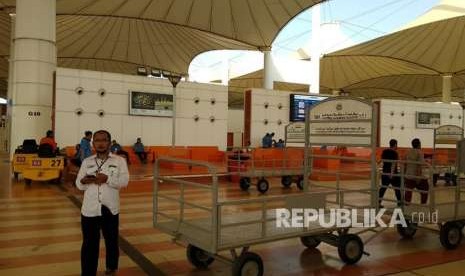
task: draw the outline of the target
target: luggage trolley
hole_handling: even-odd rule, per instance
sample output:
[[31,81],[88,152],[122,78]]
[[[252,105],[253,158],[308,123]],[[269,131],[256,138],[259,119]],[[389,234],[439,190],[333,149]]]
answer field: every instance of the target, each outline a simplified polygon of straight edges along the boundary
[[[463,139],[463,128],[453,125],[444,125],[439,127],[434,130],[433,149],[433,156],[432,165],[434,170],[433,177],[433,185],[437,185],[436,184],[438,180],[444,180],[448,186],[450,184],[456,185],[456,180],[457,176],[455,171],[456,159],[456,143]],[[439,149],[438,145],[442,145],[442,149],[446,151],[446,155],[445,158],[439,158]]]
[[[235,149],[228,159],[228,171],[234,179],[239,177],[239,185],[242,191],[246,191],[251,187],[253,178],[257,178],[257,190],[261,193],[266,193],[269,188],[269,183],[266,177],[281,177],[281,183],[283,187],[288,188],[294,183],[301,190],[303,189],[303,145],[305,142],[305,122],[295,122],[288,124],[285,128],[285,143],[286,147],[281,149],[277,148],[269,149],[275,151],[279,151],[280,158],[277,159],[255,160],[250,152],[250,148],[244,149]],[[301,144],[302,147],[289,147],[290,144]]]
[[[249,251],[252,245],[299,237],[306,247],[313,248],[324,242],[338,248],[338,254],[345,263],[354,264],[360,260],[364,253],[364,244],[357,234],[348,234],[349,229],[334,226],[326,228],[317,223],[313,223],[300,227],[284,227],[278,223],[282,219],[276,209],[304,208],[323,209],[324,213],[319,215],[326,218],[329,214],[329,208],[371,208],[377,200],[374,188],[375,172],[370,174],[369,187],[365,189],[332,189],[316,187],[309,188],[308,178],[312,172],[310,166],[311,162],[306,162],[304,188],[303,192],[285,195],[248,197],[244,199],[231,199],[221,188],[218,181],[218,168],[209,163],[161,157],[156,161],[154,175],[153,219],[154,227],[172,236],[174,241],[187,245],[187,258],[197,268],[207,268],[215,259],[232,264],[232,275],[263,275],[264,267],[259,255]],[[337,145],[339,141],[348,141],[355,137],[351,144],[359,146],[373,146],[372,142],[376,133],[376,116],[370,103],[348,98],[333,98],[314,106],[315,112],[308,112],[312,115],[323,112],[340,114],[333,123],[329,117],[308,117],[307,134],[319,130],[318,125],[324,121],[329,126],[339,124],[349,128],[342,133],[333,133],[332,144]],[[208,177],[184,178],[164,175],[160,165],[167,162],[196,167],[202,167],[208,169]],[[351,196],[361,194],[368,195],[368,200],[356,206]],[[307,149],[313,144],[307,143],[305,160],[311,161],[311,155]],[[370,157],[371,166],[376,166],[375,157]],[[229,251],[231,256],[227,257],[223,252]],[[310,141],[318,143],[315,139]]]
[[[419,228],[433,231],[439,233],[439,239],[442,246],[447,249],[454,249],[458,247],[462,240],[465,223],[465,178],[458,178],[456,186],[445,186],[435,187],[430,183],[427,191],[418,191],[428,195],[428,202],[423,204],[412,202],[405,204],[403,195],[402,206],[404,215],[408,220],[408,227],[398,227],[398,231],[400,235],[406,238],[413,238]],[[434,168],[427,164],[422,164],[427,174],[429,182],[433,180],[433,176]],[[402,195],[407,189],[402,180],[401,189]],[[430,218],[422,222],[421,217]],[[404,178],[405,174],[400,177]]]
[[[394,161],[400,165],[400,173],[394,176],[400,177],[400,188],[401,196],[400,206],[407,221],[407,227],[398,226],[396,231],[404,238],[413,238],[418,229],[430,230],[439,234],[439,239],[442,246],[447,249],[454,249],[459,246],[463,237],[463,231],[465,224],[465,161],[463,156],[465,155],[465,140],[463,139],[457,143],[457,162],[455,168],[457,175],[456,186],[441,186],[435,187],[433,184],[434,175],[438,170],[427,162],[415,162],[403,160]],[[427,190],[421,190],[417,191],[407,188],[405,184],[407,178],[417,180],[426,180],[429,184]],[[424,204],[412,201],[410,202],[405,202],[405,191],[426,195],[428,200]],[[405,165],[414,164],[421,167],[422,175],[407,175],[405,171]],[[456,131],[449,132],[450,136],[444,136],[443,139],[449,139],[449,142],[442,140],[443,144],[451,144],[457,137],[460,133]],[[384,201],[394,201],[385,198]]]

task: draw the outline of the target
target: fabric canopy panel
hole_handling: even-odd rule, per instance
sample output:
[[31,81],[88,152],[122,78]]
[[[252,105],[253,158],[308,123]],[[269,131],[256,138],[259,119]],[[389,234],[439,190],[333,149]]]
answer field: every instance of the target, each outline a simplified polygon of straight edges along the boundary
[[[187,73],[189,64],[196,55],[209,50],[226,49],[256,50],[269,48],[280,30],[295,16],[310,7],[326,0],[291,0],[287,1],[265,0],[261,1],[241,0],[92,0],[57,0],[57,45],[59,66],[135,74],[137,66],[147,66],[183,74]],[[8,37],[0,37],[0,53],[9,53]],[[0,2],[0,8],[6,10],[15,5],[15,0],[5,0]],[[1,27],[9,30],[8,26]]]
[[[368,80],[347,87],[343,90],[350,92],[351,96],[370,98],[385,98],[408,99],[420,99],[428,101],[441,101],[442,93],[442,76],[414,75],[405,75],[403,76],[391,76]],[[451,89],[452,95],[452,101],[463,101],[465,89],[465,74],[454,75],[452,82]]]
[[[321,85],[336,90],[343,90],[355,96],[362,96],[366,98],[386,97],[391,98],[411,98],[437,101],[441,99],[442,87],[442,75],[452,75],[452,100],[463,100],[463,94],[459,91],[465,89],[464,75],[465,71],[465,20],[465,1],[446,0],[409,25],[413,27],[324,56],[321,61]],[[440,21],[436,21],[441,18],[447,18]],[[426,22],[430,23],[419,25]]]
[[[243,108],[244,91],[251,88],[263,88],[263,70],[259,70],[254,72],[238,77],[231,79],[228,84],[229,96],[229,106],[235,108]],[[303,84],[291,83],[274,81],[274,90],[299,93],[300,94],[308,94],[309,89],[309,85]],[[322,87],[320,89],[320,93],[325,94],[332,93],[329,89]]]

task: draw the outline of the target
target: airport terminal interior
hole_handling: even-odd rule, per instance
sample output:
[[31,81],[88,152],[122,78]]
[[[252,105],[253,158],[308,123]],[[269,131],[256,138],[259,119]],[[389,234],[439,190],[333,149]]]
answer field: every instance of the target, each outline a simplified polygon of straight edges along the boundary
[[[1,0],[0,11],[0,275],[95,275],[88,271],[90,247],[84,247],[91,219],[97,218],[101,231],[97,275],[284,275],[447,276],[464,275],[465,265],[465,119],[465,0],[279,0]],[[106,219],[117,216],[119,264],[111,266],[113,253],[106,249],[110,236]],[[344,35],[345,25],[372,34],[360,41]],[[378,23],[388,19],[400,22],[377,32]],[[336,17],[341,12],[351,16]]]

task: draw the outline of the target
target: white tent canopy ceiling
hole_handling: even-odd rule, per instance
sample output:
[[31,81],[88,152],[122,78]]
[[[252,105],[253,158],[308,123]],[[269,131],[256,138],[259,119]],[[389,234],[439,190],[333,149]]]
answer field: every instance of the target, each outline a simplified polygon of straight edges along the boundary
[[[284,1],[272,0],[258,1],[242,0],[90,0],[57,0],[57,45],[59,66],[64,66],[134,74],[138,66],[148,66],[182,74],[187,74],[189,64],[196,55],[209,50],[224,49],[256,50],[269,47],[281,29],[295,16],[311,6],[325,0],[288,0]],[[8,36],[2,36],[1,51],[2,55],[8,54],[9,21],[0,20],[5,26],[0,27]],[[0,8],[4,9],[15,6],[15,0],[2,0],[0,4]]]
[[321,61],[321,85],[331,89],[344,90],[355,96],[362,96],[368,98],[378,97],[413,98],[436,101],[441,99],[442,87],[442,75],[452,75],[452,100],[463,100],[463,89],[465,89],[465,31],[465,1],[449,0],[443,2],[409,25],[414,26],[383,37],[326,55]]
[[[465,0],[443,0],[429,11],[408,24],[395,33],[326,55],[321,60],[321,72],[320,89],[326,93],[330,93],[334,90],[343,90],[353,96],[368,98],[416,99],[431,101],[442,101],[442,75],[452,75],[451,84],[451,101],[463,101],[465,88],[465,13]],[[256,72],[231,80],[230,97],[235,105],[239,105],[243,99],[240,91],[250,87],[256,87],[261,83],[262,73]],[[308,85],[289,84],[287,88],[292,91],[307,91]],[[279,84],[280,88],[285,88],[284,84]]]

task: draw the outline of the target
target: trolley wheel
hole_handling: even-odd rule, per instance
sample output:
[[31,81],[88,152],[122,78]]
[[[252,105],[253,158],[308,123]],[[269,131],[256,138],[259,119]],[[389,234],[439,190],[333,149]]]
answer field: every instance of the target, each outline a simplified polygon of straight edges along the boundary
[[251,184],[251,179],[248,177],[244,177],[240,178],[240,179],[239,183],[241,190],[246,191],[248,190]]
[[348,264],[354,264],[358,262],[361,258],[364,252],[364,246],[362,241],[359,236],[352,234],[343,235],[339,238],[338,247],[338,253],[341,260]]
[[210,256],[207,252],[193,245],[189,244],[187,247],[186,252],[187,258],[191,264],[200,269],[206,269],[214,260],[214,258]]
[[409,239],[413,238],[417,230],[417,225],[406,219],[407,227],[403,227],[403,226],[398,224],[397,227],[397,231],[402,238]]
[[30,184],[31,186],[32,180],[31,179],[24,179],[25,184],[29,186]]
[[447,249],[454,249],[458,247],[461,242],[463,234],[462,233],[462,226],[455,222],[448,222],[443,225],[442,226],[440,230],[440,241],[443,247]]
[[269,188],[269,183],[266,179],[262,178],[257,182],[257,189],[261,194],[262,192],[262,194],[267,192]]
[[301,238],[300,236],[301,243],[308,248],[316,248],[321,242],[321,240],[314,236],[302,236]]
[[297,183],[296,183],[298,188],[301,190],[305,189],[303,188],[304,184],[304,178],[301,176],[300,176],[297,181]]
[[249,275],[252,276],[262,276],[264,272],[263,262],[260,256],[252,252],[245,252],[238,257],[238,258],[234,260],[232,267],[232,275],[235,276]]
[[17,180],[19,179],[19,173],[18,172],[14,172],[14,179]]
[[281,184],[285,187],[287,188],[291,186],[292,182],[292,176],[286,175],[288,176],[282,176],[281,180]]

